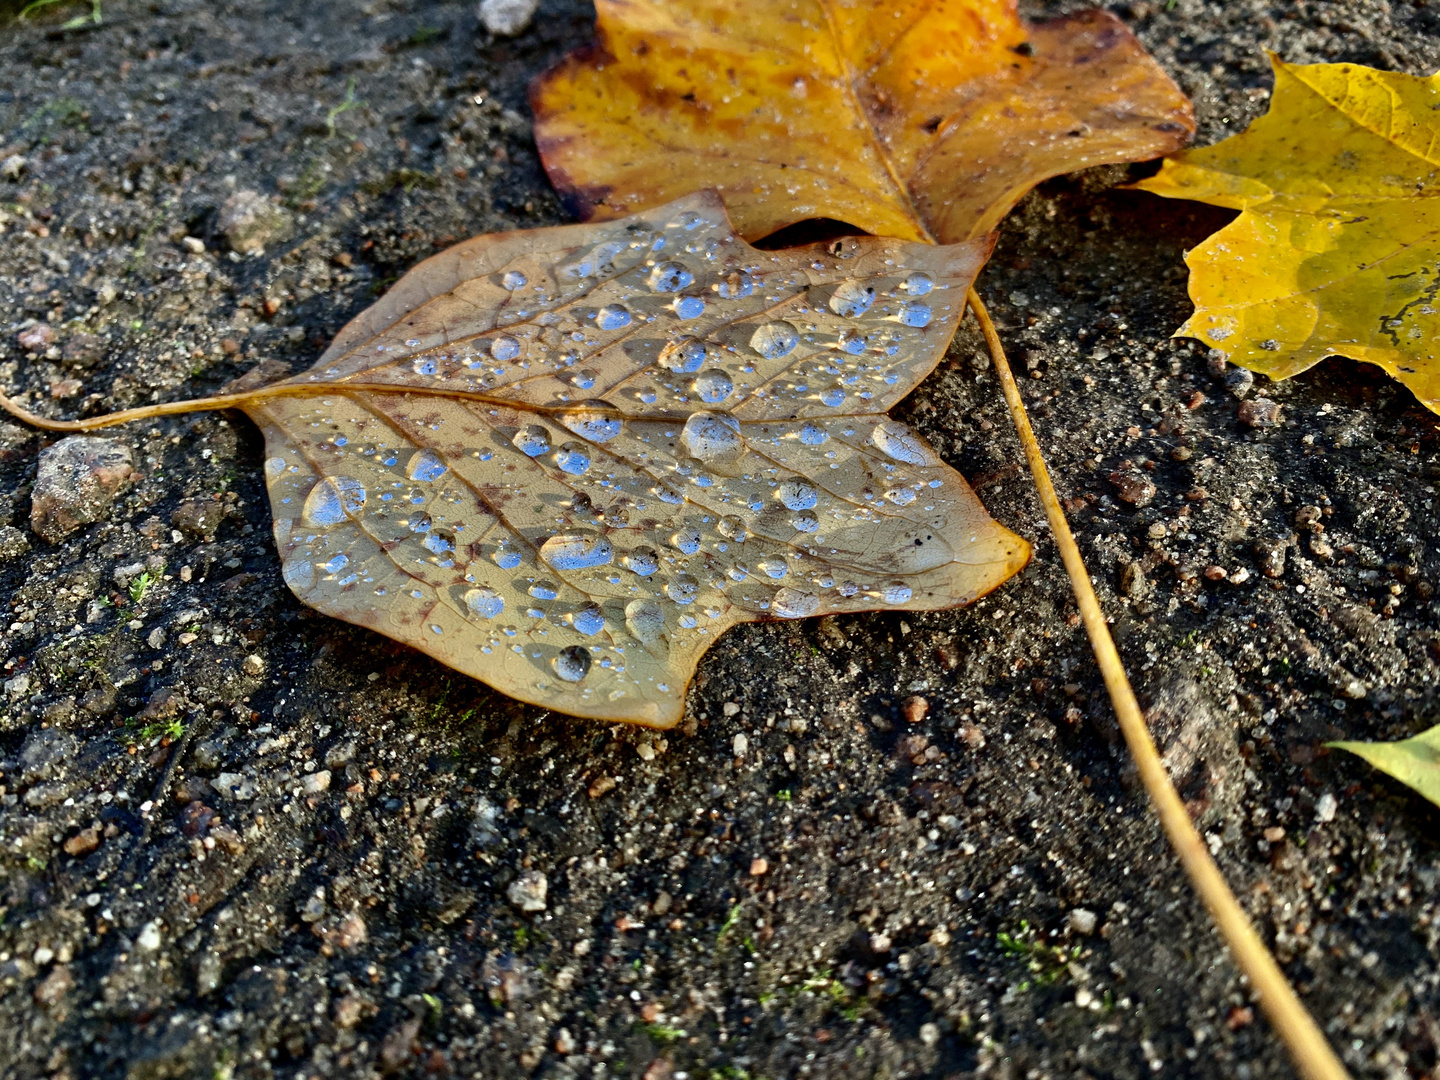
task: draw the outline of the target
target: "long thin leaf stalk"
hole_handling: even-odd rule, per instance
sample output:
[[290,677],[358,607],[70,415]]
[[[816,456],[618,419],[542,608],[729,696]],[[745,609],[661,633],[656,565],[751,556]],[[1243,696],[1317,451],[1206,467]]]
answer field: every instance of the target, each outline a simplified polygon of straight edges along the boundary
[[996,328],[977,292],[972,287],[966,298],[982,330],[1056,543],[1076,597],[1081,617],[1122,731],[1144,787],[1166,833],[1194,887],[1210,913],[1270,1023],[1283,1040],[1300,1075],[1307,1080],[1347,1080],[1347,1072],[1250,923],[1192,823],[1166,771],[1129,682],[1079,550],[1059,502]]

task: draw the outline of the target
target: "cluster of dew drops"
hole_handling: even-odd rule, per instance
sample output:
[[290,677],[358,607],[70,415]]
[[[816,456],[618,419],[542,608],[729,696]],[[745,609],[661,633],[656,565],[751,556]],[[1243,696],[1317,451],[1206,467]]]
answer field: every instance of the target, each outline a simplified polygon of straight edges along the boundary
[[[625,421],[607,401],[583,401],[558,420],[582,440],[553,445],[549,429],[538,423],[520,425],[510,442],[526,459],[544,458],[562,473],[578,478],[591,470],[595,448],[621,435]],[[460,368],[485,371],[473,388],[490,391],[529,367],[526,346],[511,332],[485,335],[458,351],[426,351],[409,362],[416,375],[445,378]],[[672,338],[661,350],[657,366],[673,377],[689,376],[688,394],[709,407],[724,404],[737,390],[731,374],[715,363],[712,344],[684,334]],[[703,409],[689,414],[679,437],[693,466],[721,461],[743,452],[740,422],[720,409]],[[699,318],[707,310],[707,298],[694,290],[696,274],[678,259],[651,258],[637,270],[652,294],[673,295],[669,308],[681,323]],[[362,514],[367,496],[363,484],[347,476],[328,476],[312,489],[301,516],[304,523],[325,529]],[[540,543],[538,558],[560,574],[605,566],[617,560],[613,544],[605,536],[560,532]],[[603,243],[556,276],[583,286],[616,272],[615,261],[627,248],[659,253],[667,241],[630,226],[636,239]],[[816,372],[842,373],[829,356],[895,355],[899,336],[847,326],[821,345]],[[765,362],[785,359],[804,341],[817,344],[817,327],[776,319],[759,324],[749,336],[749,348]],[[897,286],[905,298],[874,313],[906,327],[925,328],[933,317],[927,297],[936,286],[929,274],[912,271]],[[826,302],[834,316],[857,321],[873,312],[877,299],[875,286],[847,277],[834,286]],[[775,485],[774,498],[796,515],[792,521],[801,532],[815,529],[816,488],[803,478],[789,478]],[[594,349],[604,343],[575,328],[565,335],[572,342],[551,361],[570,385],[584,391],[594,387],[595,373],[574,367],[583,356],[576,345]],[[665,629],[665,613],[654,599],[636,599],[625,607],[625,626],[643,645],[658,642]],[[723,272],[710,289],[719,302],[744,300],[767,284],[757,266]],[[343,586],[358,579],[343,575],[347,557],[339,553],[317,567],[301,559],[287,562],[285,576],[293,587],[308,588],[317,568]],[[897,426],[882,424],[872,434],[871,443],[895,461],[914,464],[921,461],[912,438]],[[422,545],[445,565],[458,544],[452,532],[434,528],[429,514],[415,511],[408,520],[411,531],[423,534]],[[496,620],[505,610],[504,596],[466,574],[473,586],[460,597],[472,619]],[[764,606],[782,619],[812,615],[820,605],[815,594],[787,586],[779,589]],[[595,659],[583,644],[560,648],[549,664],[564,683],[582,683]],[[443,460],[423,448],[411,455],[404,472],[410,481],[429,485],[448,470]],[[594,329],[604,332],[626,331],[638,316],[622,303],[610,301],[593,311]],[[619,564],[644,579],[660,571],[661,556],[646,545],[620,555]],[[600,606],[587,600],[564,618],[583,637],[606,629]],[[681,570],[666,583],[663,594],[680,606],[692,604],[702,589],[695,577]],[[491,558],[503,570],[518,569],[524,560],[521,544],[508,540],[499,542]],[[744,543],[748,529],[737,515],[720,515],[715,527],[729,542]],[[882,603],[901,604],[912,598],[910,586],[895,580],[873,590]],[[682,528],[670,542],[684,556],[701,550],[699,530]],[[551,311],[537,317],[522,304],[507,312],[508,325],[532,319],[542,327],[560,321]],[[531,283],[523,271],[511,268],[499,275],[500,287],[518,295]],[[755,567],[769,578],[783,577],[788,569],[782,556],[764,556]],[[801,442],[816,446],[830,437],[821,424],[805,423],[797,431]],[[558,588],[542,578],[532,582],[527,591],[539,602],[557,598]],[[838,383],[810,398],[837,409],[847,396]],[[685,497],[662,480],[650,490],[661,502],[682,503]],[[713,261],[722,242],[712,237],[685,250]],[[912,489],[900,484],[885,495],[901,505],[913,498]],[[701,214],[686,214],[678,224],[690,230],[707,223]],[[634,392],[641,404],[654,404],[656,390],[643,387]],[[863,587],[847,580],[837,586],[841,596],[854,596]],[[550,299],[543,284],[531,290],[542,307]],[[791,382],[786,388],[791,394],[810,391],[808,384]],[[823,588],[836,586],[826,573],[815,582]],[[407,352],[425,344],[413,337],[405,341]],[[682,616],[681,627],[695,627],[696,619]],[[389,450],[383,464],[399,464]],[[411,494],[409,502],[424,502],[423,494]],[[813,270],[830,270],[817,260]]]

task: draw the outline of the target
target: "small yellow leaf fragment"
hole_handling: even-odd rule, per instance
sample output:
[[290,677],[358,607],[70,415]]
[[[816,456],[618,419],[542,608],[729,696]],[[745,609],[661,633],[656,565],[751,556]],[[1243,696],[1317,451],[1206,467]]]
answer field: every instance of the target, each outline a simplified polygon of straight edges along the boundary
[[1440,148],[1440,76],[1418,77],[1347,64],[1289,65],[1272,56],[1276,83],[1269,111],[1245,131],[1214,146],[1186,151],[1166,160],[1160,173],[1136,186],[1164,197],[1192,199],[1242,211],[1238,218],[1189,253],[1190,294],[1197,311],[1176,333],[1201,339],[1231,361],[1279,380],[1300,373],[1330,354],[1376,364],[1407,385],[1425,406],[1440,413]]
[[1333,742],[1325,745],[1346,750],[1364,759],[1373,766],[1410,787],[1435,804],[1440,806],[1440,724],[1412,738],[1390,743],[1345,741]]

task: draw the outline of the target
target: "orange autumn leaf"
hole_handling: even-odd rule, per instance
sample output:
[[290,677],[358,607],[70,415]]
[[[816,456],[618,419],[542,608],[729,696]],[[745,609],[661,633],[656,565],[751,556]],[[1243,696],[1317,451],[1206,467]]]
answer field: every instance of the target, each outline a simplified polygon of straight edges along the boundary
[[904,0],[883,4],[829,0],[598,0],[597,43],[571,55],[532,87],[538,145],[551,180],[583,218],[612,218],[673,199],[703,186],[719,189],[741,234],[752,241],[799,220],[830,217],[876,235],[950,243],[984,235],[1035,183],[1088,166],[1158,157],[1182,147],[1195,129],[1190,103],[1124,26],[1110,14],[1090,11],[1040,25],[1020,21],[1013,0]]

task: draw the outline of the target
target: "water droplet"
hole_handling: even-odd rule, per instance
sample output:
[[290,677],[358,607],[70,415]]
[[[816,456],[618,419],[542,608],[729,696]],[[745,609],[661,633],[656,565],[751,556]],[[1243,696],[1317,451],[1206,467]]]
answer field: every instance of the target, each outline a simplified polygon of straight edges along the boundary
[[421,343],[420,339],[416,338],[406,339],[405,345],[410,348],[417,348]]
[[825,391],[820,395],[820,399],[824,405],[831,407],[838,407],[844,402],[846,395],[844,390],[837,388],[832,388]]
[[548,431],[542,426],[537,424],[531,424],[519,430],[512,439],[513,445],[524,454],[533,458],[547,452],[550,448],[550,440]]
[[692,337],[687,336],[666,344],[659,355],[658,362],[662,367],[678,374],[688,374],[699,370],[704,364],[706,357],[706,350],[703,343]]
[[665,590],[670,599],[679,604],[688,604],[693,602],[698,594],[699,584],[695,577],[683,572],[676,575],[667,584]]
[[406,522],[408,528],[413,532],[419,533],[428,531],[431,527],[433,520],[429,514],[422,511],[411,515]]
[[763,357],[771,360],[781,358],[792,352],[799,343],[799,336],[794,326],[784,321],[776,321],[759,326],[751,336],[750,347]]
[[659,558],[654,549],[647,546],[642,546],[632,550],[624,555],[621,561],[625,568],[641,577],[649,577],[659,570]]
[[722,369],[712,368],[699,372],[693,383],[693,389],[703,402],[712,404],[722,401],[734,391],[733,379]]
[[840,350],[851,355],[858,355],[864,352],[867,346],[866,336],[858,330],[852,329],[845,329],[839,334],[837,343]]
[[562,533],[551,537],[544,542],[539,551],[540,558],[559,571],[582,569],[611,563],[613,556],[613,546],[608,539],[590,534]]
[[552,660],[552,666],[557,676],[566,682],[577,683],[582,681],[587,675],[592,663],[591,654],[584,646],[569,646],[558,653]]
[[829,440],[828,432],[823,428],[811,422],[806,422],[800,428],[797,437],[802,444],[809,446],[818,446]]
[[656,601],[645,599],[638,599],[630,602],[625,609],[625,620],[627,628],[642,644],[649,645],[660,639],[664,631],[665,621],[663,610]]
[[410,480],[420,482],[432,482],[448,471],[448,466],[432,451],[428,449],[423,449],[414,453],[410,458],[406,466],[406,475]]
[[592,442],[604,443],[618,436],[622,429],[622,422],[619,417],[600,410],[610,408],[604,402],[584,403],[578,410],[563,414],[560,418],[561,424],[574,433]]
[[900,506],[906,506],[913,502],[917,495],[913,488],[901,485],[891,487],[884,492],[884,498],[893,503]]
[[274,456],[267,459],[265,463],[265,472],[267,480],[273,480],[279,477],[286,467],[286,460],[282,457]]
[[810,616],[818,610],[821,601],[815,594],[789,587],[782,587],[773,597],[770,609],[771,613],[781,618],[801,618]]
[[779,579],[785,577],[789,569],[787,561],[783,557],[776,555],[766,555],[757,560],[756,568],[767,576],[773,579]]
[[838,586],[837,591],[841,596],[849,598],[855,596],[859,590],[858,584],[850,580],[845,580]]
[[567,378],[570,383],[580,389],[590,389],[594,387],[598,377],[595,371],[587,368],[570,373]]
[[934,281],[930,276],[922,272],[914,272],[907,277],[901,286],[910,296],[918,297],[928,294],[934,287]]
[[742,271],[736,271],[730,273],[715,286],[716,291],[722,299],[738,299],[748,297],[753,291],[754,283],[750,274]]
[[509,270],[502,275],[501,282],[502,287],[509,291],[516,291],[524,287],[528,282],[526,275],[518,270]]
[[893,421],[882,421],[872,429],[870,442],[879,450],[895,460],[914,465],[932,466],[939,464],[939,458],[920,436],[903,425]]
[[917,301],[904,301],[900,304],[897,317],[899,322],[907,326],[916,327],[925,327],[930,323],[932,315],[930,305]]
[[900,581],[892,581],[882,587],[880,597],[883,602],[891,604],[901,604],[910,600],[913,594],[911,587]]
[[721,535],[737,543],[744,543],[748,536],[748,531],[744,522],[740,517],[733,515],[725,515],[718,520],[716,526]]
[[656,498],[663,503],[674,505],[684,502],[684,496],[667,483],[658,482],[651,489]]
[[868,311],[874,302],[875,291],[873,287],[864,285],[852,279],[847,279],[838,286],[828,301],[830,309],[838,315],[848,318],[858,317]]
[[424,356],[416,359],[412,362],[412,367],[416,374],[424,376],[433,376],[437,374],[438,370],[438,365],[436,359],[430,356]]
[[570,615],[570,622],[576,631],[587,636],[593,635],[604,629],[605,621],[602,611],[598,604],[592,603],[585,603]]
[[675,293],[692,284],[695,276],[682,264],[672,261],[663,261],[652,267],[646,282],[653,291],[661,293]]
[[607,304],[599,309],[596,315],[596,321],[599,329],[608,331],[621,329],[629,325],[631,321],[631,316],[629,312],[622,304]]
[[504,600],[496,590],[487,586],[483,586],[466,591],[463,598],[470,613],[477,618],[496,618],[504,609]]
[[817,504],[818,494],[815,486],[800,478],[791,478],[781,482],[776,488],[775,497],[789,510],[803,510],[812,508]]
[[441,529],[437,529],[427,532],[421,545],[433,553],[440,556],[455,551],[455,539],[454,534]]
[[316,577],[314,567],[306,558],[293,558],[284,564],[282,575],[288,586],[293,590],[309,590],[315,583]]
[[509,335],[502,335],[491,341],[489,348],[491,356],[498,361],[509,361],[518,357],[522,351],[520,342],[514,337]]
[[588,448],[581,444],[573,442],[567,442],[556,450],[554,457],[555,463],[563,472],[574,475],[584,474],[591,467],[591,458]]
[[678,317],[683,320],[688,320],[698,318],[704,313],[706,306],[705,301],[699,297],[689,296],[685,297],[678,297],[673,304],[673,309]]
[[674,532],[670,539],[671,546],[685,555],[692,555],[699,551],[702,537],[699,529],[692,526],[688,526]]
[[529,595],[539,600],[548,601],[556,599],[558,595],[558,586],[545,579],[538,579],[528,589]]
[[318,565],[318,569],[322,570],[332,575],[337,573],[349,564],[349,559],[344,553],[337,553],[328,560]]
[[734,457],[743,450],[744,445],[738,420],[726,413],[699,411],[689,416],[681,433],[681,440],[688,452],[701,462],[710,463]]
[[797,512],[791,519],[792,526],[798,531],[806,533],[812,533],[817,531],[819,527],[819,521],[817,515],[812,511],[806,510]]
[[499,542],[491,555],[492,560],[502,569],[510,570],[520,565],[523,560],[523,556],[519,547],[514,541],[507,539]]
[[314,528],[326,528],[339,524],[347,517],[358,518],[363,511],[366,498],[365,488],[358,480],[344,476],[329,476],[321,479],[311,490],[305,500],[301,514],[301,520],[306,526]]

